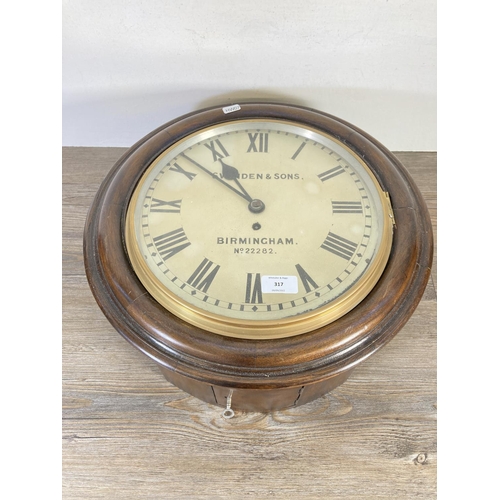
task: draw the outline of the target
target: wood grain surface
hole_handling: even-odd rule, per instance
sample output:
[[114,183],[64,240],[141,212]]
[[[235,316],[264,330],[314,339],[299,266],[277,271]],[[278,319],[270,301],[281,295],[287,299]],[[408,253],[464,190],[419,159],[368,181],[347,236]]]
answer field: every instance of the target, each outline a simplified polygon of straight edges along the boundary
[[[86,281],[82,252],[83,229],[87,212],[101,181],[126,148],[63,148],[63,499],[222,499],[231,498],[378,499],[435,498],[437,461],[436,424],[437,403],[436,388],[436,249],[431,277],[422,301],[408,323],[388,345],[356,368],[347,381],[333,392],[301,407],[267,414],[237,412],[232,420],[222,419],[220,408],[202,402],[167,383],[156,364],[126,342],[110,325],[95,302]],[[428,205],[435,233],[436,225],[436,153],[396,153],[418,185]]]

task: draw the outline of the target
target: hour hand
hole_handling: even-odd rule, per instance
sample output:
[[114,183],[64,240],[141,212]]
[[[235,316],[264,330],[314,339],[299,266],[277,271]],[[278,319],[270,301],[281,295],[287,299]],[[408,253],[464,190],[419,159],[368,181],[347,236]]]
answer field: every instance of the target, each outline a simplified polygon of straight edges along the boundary
[[239,178],[240,176],[239,172],[236,168],[229,165],[228,165],[221,160],[219,160],[222,166],[222,178],[223,178],[227,180],[235,180]]
[[250,201],[248,208],[251,212],[255,213],[259,213],[265,210],[265,205],[261,200],[252,198],[244,188],[238,180],[240,176],[239,172],[236,168],[226,164],[220,158],[219,160],[222,166],[222,178],[228,180],[232,180],[237,185],[239,189],[243,194],[245,198]]
[[[239,171],[234,167],[228,165],[221,161],[222,169],[222,176],[220,177],[216,174],[185,154],[184,152],[180,155],[200,169],[204,171],[212,177],[249,202],[248,207],[249,210],[254,213],[259,213],[265,210],[265,204],[260,200],[252,198],[239,182]],[[238,189],[231,185],[225,180],[232,181],[237,185]]]
[[237,178],[239,174],[238,170],[233,167],[226,165],[230,174],[237,177],[232,177],[228,180],[234,180],[237,185],[238,185],[239,189],[237,189],[226,181],[224,175],[224,166],[223,169],[223,176],[221,177],[214,172],[208,169],[184,153],[181,153],[181,156],[197,167],[202,170],[240,196],[249,202],[251,202],[253,199],[241,186]]
[[222,178],[228,180],[232,180],[238,186],[239,190],[243,193],[245,198],[251,202],[249,206],[249,210],[253,212],[257,213],[263,210],[263,204],[261,201],[262,207],[257,210],[254,208],[252,208],[252,204],[255,200],[251,197],[238,180],[240,176],[239,172],[236,168],[226,164],[220,158],[219,160],[222,166]]

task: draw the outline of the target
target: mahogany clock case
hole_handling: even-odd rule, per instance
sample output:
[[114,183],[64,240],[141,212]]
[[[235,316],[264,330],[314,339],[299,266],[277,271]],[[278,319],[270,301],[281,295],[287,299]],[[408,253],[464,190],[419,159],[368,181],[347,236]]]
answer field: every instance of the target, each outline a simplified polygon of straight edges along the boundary
[[[382,145],[360,129],[336,117],[308,108],[276,103],[251,103],[238,106],[238,111],[226,114],[221,107],[212,107],[183,116],[158,128],[136,143],[119,159],[102,184],[88,213],[84,234],[84,260],[88,281],[97,303],[114,328],[127,340],[157,363],[166,378],[181,389],[211,404],[226,406],[227,396],[231,394],[232,409],[267,412],[307,403],[328,392],[343,382],[357,365],[393,338],[409,319],[419,302],[429,278],[433,250],[432,229],[427,207],[417,187],[401,163]],[[148,167],[158,155],[181,139],[205,127],[235,120],[256,118],[288,120],[312,127],[338,139],[365,161],[384,190],[389,193],[394,217],[393,242],[388,262],[381,277],[371,292],[358,306],[336,321],[311,332],[287,338],[260,340],[226,337],[200,329],[174,316],[153,299],[136,276],[127,255],[124,233],[126,212],[135,187]]]

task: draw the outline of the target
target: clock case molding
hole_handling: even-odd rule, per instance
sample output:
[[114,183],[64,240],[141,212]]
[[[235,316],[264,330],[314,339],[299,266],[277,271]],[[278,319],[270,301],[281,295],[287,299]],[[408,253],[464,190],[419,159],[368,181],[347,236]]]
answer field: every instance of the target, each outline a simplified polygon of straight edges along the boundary
[[[398,159],[381,144],[360,129],[336,117],[308,108],[275,103],[241,104],[238,111],[225,114],[222,107],[213,107],[185,115],[158,128],[132,146],[118,161],[104,180],[89,211],[84,232],[84,261],[89,284],[96,301],[111,324],[124,338],[158,364],[167,380],[192,395],[209,403],[224,407],[230,393],[232,408],[236,410],[268,412],[307,403],[325,394],[345,381],[356,366],[392,339],[409,319],[423,295],[430,273],[433,250],[432,227],[427,207],[416,185]],[[158,304],[146,290],[134,273],[126,252],[124,232],[127,208],[135,187],[147,168],[158,155],[179,140],[205,127],[235,120],[250,118],[292,120],[320,130],[335,137],[360,156],[370,168],[384,191],[389,193],[395,222],[392,249],[384,272],[372,291],[358,306],[336,321],[309,333],[280,339],[258,340],[231,338],[202,330],[178,318]]]

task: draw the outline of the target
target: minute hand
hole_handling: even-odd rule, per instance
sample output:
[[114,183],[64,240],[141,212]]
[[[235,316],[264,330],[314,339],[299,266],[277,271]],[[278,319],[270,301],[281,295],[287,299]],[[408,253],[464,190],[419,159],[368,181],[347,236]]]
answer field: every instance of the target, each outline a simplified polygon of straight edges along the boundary
[[[184,153],[180,155],[197,167],[202,170],[221,183],[249,202],[253,202],[253,199],[245,190],[241,191],[226,182],[215,173],[206,168],[191,158]],[[241,187],[241,185],[238,181],[237,185]]]

